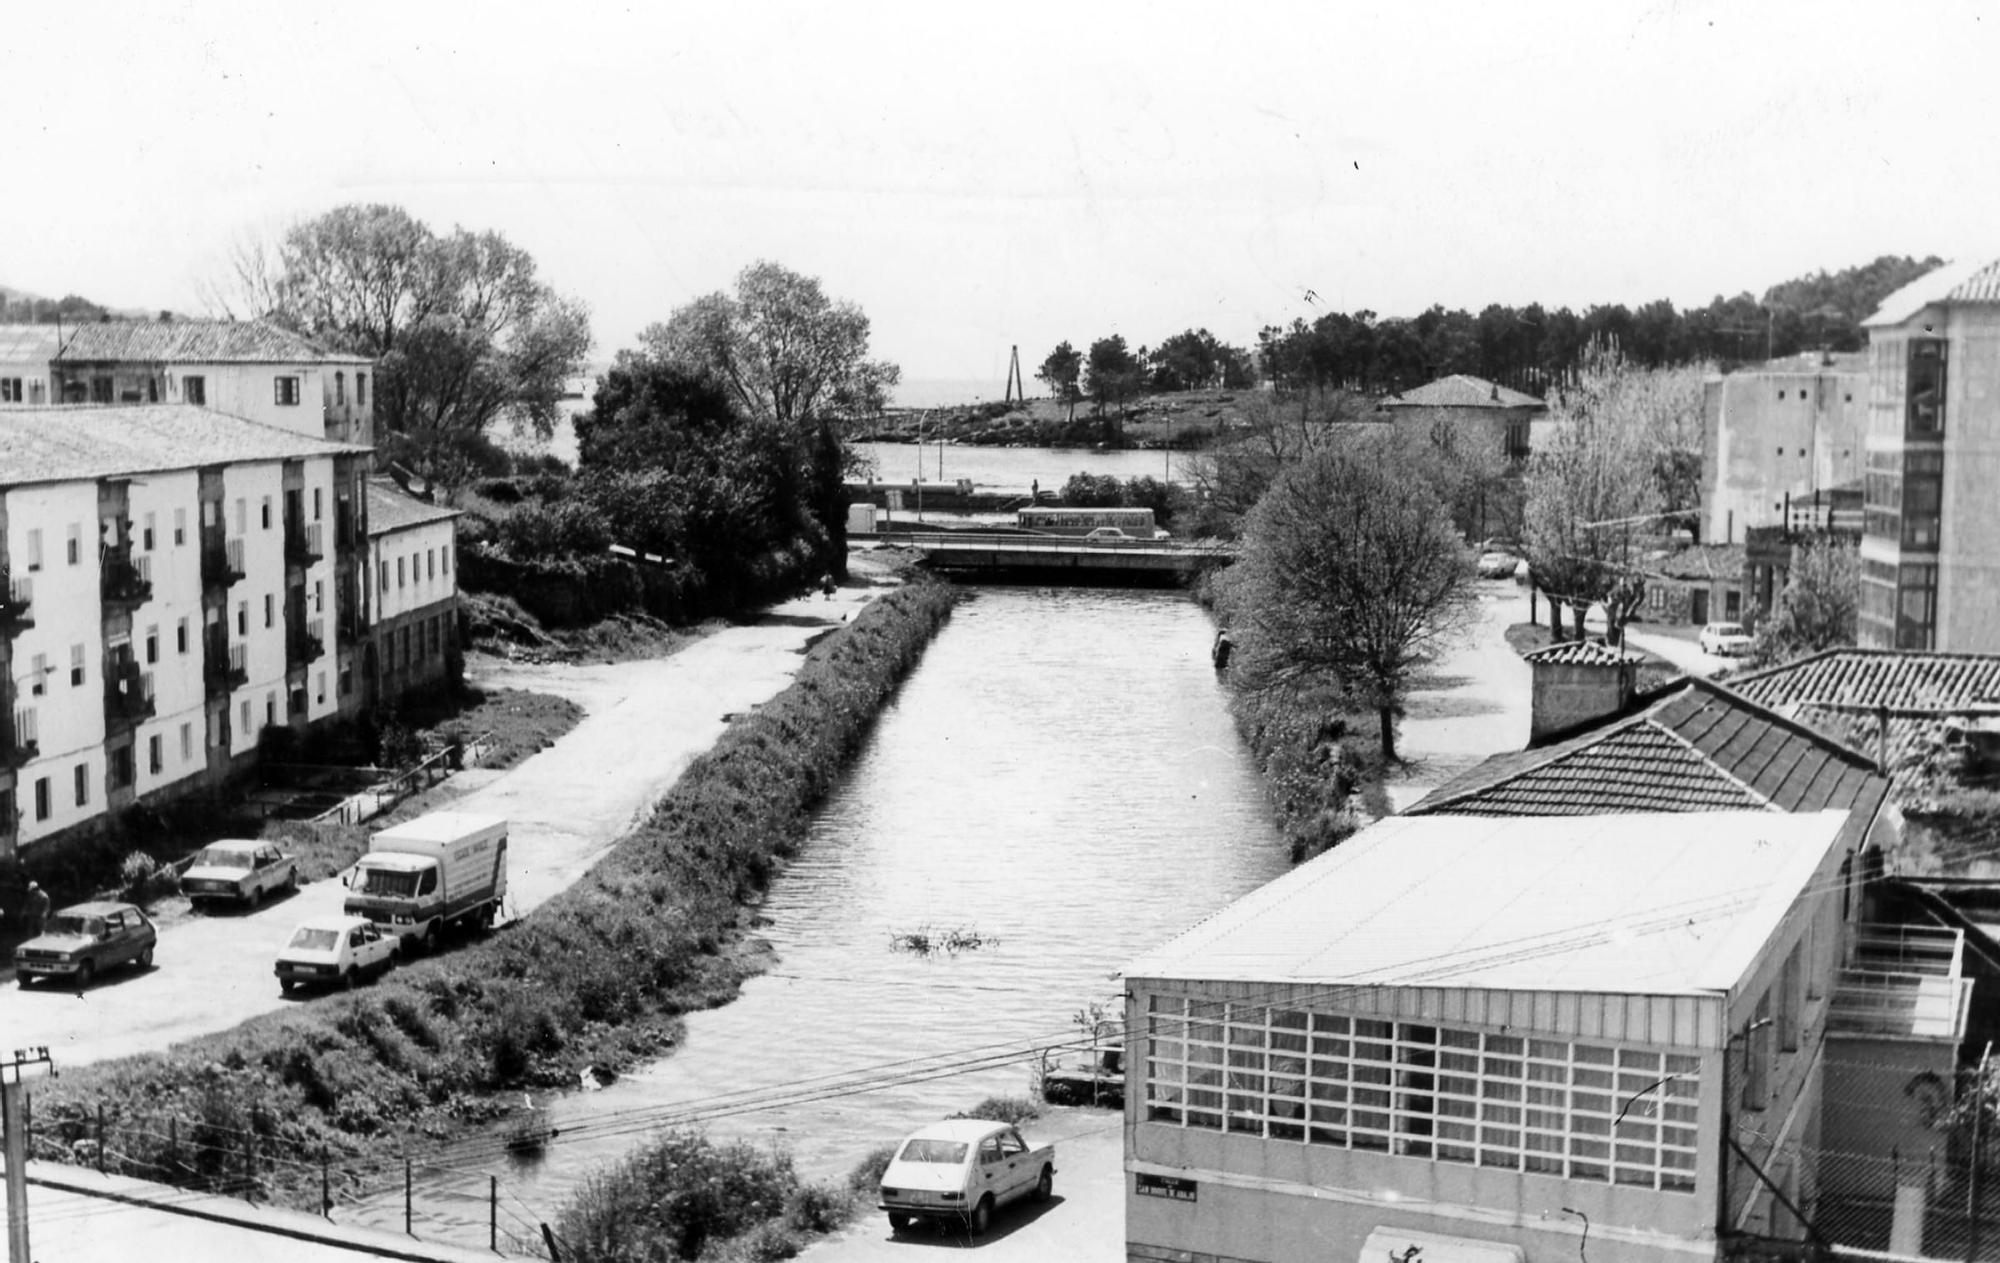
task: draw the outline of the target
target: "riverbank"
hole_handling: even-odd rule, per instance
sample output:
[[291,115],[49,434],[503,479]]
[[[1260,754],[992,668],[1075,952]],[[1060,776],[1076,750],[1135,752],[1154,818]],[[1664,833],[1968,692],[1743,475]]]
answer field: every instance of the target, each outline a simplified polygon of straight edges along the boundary
[[729,727],[714,749],[694,761],[659,807],[582,879],[522,922],[458,953],[420,962],[367,994],[300,1006],[158,1054],[91,1067],[36,1090],[36,1154],[71,1162],[97,1152],[96,1109],[105,1109],[104,1152],[125,1173],[193,1186],[247,1178],[294,1204],[317,1204],[321,1167],[300,1155],[328,1155],[336,1192],[359,1187],[398,1148],[434,1151],[449,1144],[461,1162],[499,1155],[506,1115],[524,1088],[575,1086],[587,1066],[601,1076],[672,1051],[681,1012],[721,1002],[764,960],[748,929],[750,904],[795,843],[799,826],[949,612],[953,595],[940,585],[919,581],[877,598],[852,622],[818,638],[786,692]]

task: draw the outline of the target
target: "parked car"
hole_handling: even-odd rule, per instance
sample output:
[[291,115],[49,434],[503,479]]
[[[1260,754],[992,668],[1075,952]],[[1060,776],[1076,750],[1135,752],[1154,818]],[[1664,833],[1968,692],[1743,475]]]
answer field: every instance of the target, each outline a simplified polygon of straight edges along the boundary
[[231,902],[254,906],[271,894],[294,891],[299,882],[297,861],[272,843],[246,840],[220,840],[202,849],[181,877],[181,889],[193,903]]
[[1699,645],[1703,652],[1720,656],[1734,656],[1748,653],[1754,640],[1739,622],[1710,622],[1703,627],[1698,637]]
[[1132,538],[1120,527],[1094,527],[1085,536],[1085,540],[1098,541],[1120,541]]
[[880,1180],[879,1205],[886,1213],[892,1231],[900,1231],[919,1219],[962,1223],[974,1236],[987,1230],[995,1208],[1023,1198],[1041,1202],[1051,1197],[1055,1170],[1053,1145],[1030,1148],[1011,1124],[975,1119],[950,1119],[924,1127],[903,1140]]
[[1514,577],[1523,560],[1513,554],[1501,551],[1488,551],[1480,555],[1477,562],[1477,575],[1483,579],[1506,579]]
[[157,936],[156,928],[141,910],[130,904],[114,902],[89,902],[62,909],[47,920],[42,933],[16,947],[14,958],[18,984],[24,987],[37,978],[58,977],[73,979],[78,989],[88,986],[98,972],[132,962],[142,969],[152,967]]
[[341,986],[352,988],[361,980],[378,979],[392,968],[401,939],[392,934],[386,934],[366,918],[351,916],[333,916],[310,919],[300,924],[277,959],[274,970],[285,994],[301,986]]

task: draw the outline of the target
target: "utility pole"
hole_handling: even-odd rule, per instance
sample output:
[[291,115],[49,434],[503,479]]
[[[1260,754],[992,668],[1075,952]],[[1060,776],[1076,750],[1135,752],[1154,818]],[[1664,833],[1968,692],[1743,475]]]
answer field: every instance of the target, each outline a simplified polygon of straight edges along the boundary
[[23,1074],[32,1067],[40,1067],[53,1072],[53,1066],[46,1046],[14,1050],[11,1060],[0,1060],[0,1128],[4,1128],[9,1254],[10,1263],[31,1263],[26,1193],[27,1138],[24,1123]]
[[1012,346],[1010,365],[1006,388],[1006,394],[1003,402],[1010,404],[1016,402],[1025,403],[1025,387],[1021,372],[1017,344]]

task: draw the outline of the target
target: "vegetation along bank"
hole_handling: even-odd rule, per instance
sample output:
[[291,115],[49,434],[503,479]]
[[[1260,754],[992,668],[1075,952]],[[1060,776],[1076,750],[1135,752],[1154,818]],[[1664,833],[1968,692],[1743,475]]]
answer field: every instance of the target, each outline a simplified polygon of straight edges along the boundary
[[368,1188],[406,1153],[462,1166],[501,1166],[505,1117],[526,1089],[574,1086],[589,1066],[603,1075],[668,1053],[680,1035],[679,1014],[727,1001],[762,961],[743,936],[749,908],[802,839],[812,811],[859,747],[875,717],[949,615],[955,597],[948,586],[918,576],[815,644],[788,690],[731,726],[714,748],[691,765],[653,813],[579,882],[528,917],[460,950],[413,963],[370,990],[295,1007],[161,1053],[93,1065],[37,1086],[32,1144],[37,1157],[95,1166],[101,1141],[106,1169],[189,1187],[241,1189],[252,1185],[281,1201],[317,1209],[325,1159],[335,1202]]

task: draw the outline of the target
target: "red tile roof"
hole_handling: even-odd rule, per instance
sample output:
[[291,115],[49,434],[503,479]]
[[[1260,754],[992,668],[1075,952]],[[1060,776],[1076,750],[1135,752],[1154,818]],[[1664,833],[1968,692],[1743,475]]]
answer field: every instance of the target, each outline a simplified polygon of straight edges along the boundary
[[1696,812],[1751,809],[1792,812],[1861,807],[1871,815],[1888,787],[1867,758],[1834,739],[1790,721],[1715,683],[1685,678],[1650,697],[1641,712],[1615,719],[1552,745],[1495,756],[1433,792],[1405,814],[1572,815],[1637,812]]
[[368,532],[371,537],[460,516],[462,511],[420,500],[391,485],[372,480],[367,484],[368,506]]
[[214,363],[219,362],[270,363],[323,362],[368,363],[367,357],[329,351],[299,334],[265,321],[174,320],[168,321],[126,321],[87,323],[65,330],[60,359],[64,362]]
[[1385,408],[1420,407],[1493,408],[1499,409],[1540,408],[1545,406],[1542,399],[1470,375],[1453,374],[1382,401]]

